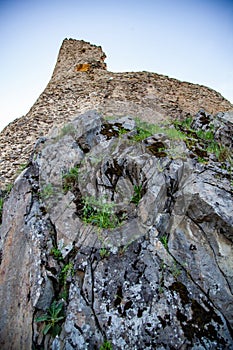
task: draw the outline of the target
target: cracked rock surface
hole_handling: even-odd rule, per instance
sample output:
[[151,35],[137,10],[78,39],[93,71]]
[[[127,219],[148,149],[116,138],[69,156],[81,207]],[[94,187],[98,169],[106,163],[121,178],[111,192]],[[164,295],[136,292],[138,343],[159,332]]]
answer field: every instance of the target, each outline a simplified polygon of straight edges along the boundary
[[[0,349],[47,349],[72,350],[101,349],[108,344],[114,349],[233,349],[233,225],[232,184],[229,155],[221,164],[216,156],[205,154],[206,163],[200,162],[189,136],[185,139],[170,138],[168,133],[159,131],[140,140],[136,139],[139,129],[137,122],[130,115],[108,120],[93,110],[77,117],[64,128],[55,130],[47,137],[39,139],[35,146],[29,165],[18,177],[4,205],[1,229],[0,301],[2,310],[0,314]],[[202,111],[192,121],[192,131],[209,129],[205,124],[214,125],[214,135],[232,151],[232,117],[226,113],[214,117]],[[54,324],[48,317],[54,305],[55,309]]]

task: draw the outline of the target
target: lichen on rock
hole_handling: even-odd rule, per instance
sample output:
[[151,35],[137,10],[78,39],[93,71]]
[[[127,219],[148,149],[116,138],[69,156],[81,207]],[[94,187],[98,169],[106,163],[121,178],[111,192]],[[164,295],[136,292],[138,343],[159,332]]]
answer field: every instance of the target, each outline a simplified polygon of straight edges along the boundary
[[[207,142],[199,131],[203,129],[201,119],[206,112],[200,111],[182,136],[174,130],[174,125],[148,126],[143,140],[142,126],[131,116],[106,118],[95,111],[89,111],[76,117],[65,127],[52,130],[51,134],[37,142],[27,168],[20,175],[4,204],[1,237],[2,260],[0,268],[0,301],[4,311],[0,315],[0,339],[1,349],[98,349],[106,342],[116,349],[233,349],[232,331],[233,327],[233,261],[232,183],[230,167],[232,160],[230,156],[221,162],[207,151],[205,163],[201,162],[191,145],[190,138],[205,149]],[[228,116],[210,116],[205,117],[211,119],[213,135],[224,138],[228,153],[232,150],[228,136],[232,129]],[[184,122],[175,127],[184,128]],[[49,313],[54,312],[52,322]],[[154,145],[153,152],[149,146]]]

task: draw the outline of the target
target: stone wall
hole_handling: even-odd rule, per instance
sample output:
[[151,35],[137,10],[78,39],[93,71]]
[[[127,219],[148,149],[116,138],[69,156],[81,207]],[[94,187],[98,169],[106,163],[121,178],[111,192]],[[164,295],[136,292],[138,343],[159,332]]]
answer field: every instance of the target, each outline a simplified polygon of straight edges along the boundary
[[233,109],[233,105],[217,92],[207,87],[180,81],[156,73],[142,72],[113,73],[106,70],[105,55],[100,46],[96,46],[86,42],[70,39],[65,39],[61,47],[52,77],[44,91],[27,114],[11,123],[1,132],[0,143],[0,188],[4,188],[6,184],[11,183],[16,176],[20,165],[27,163],[34,144],[37,139],[49,133],[52,128],[61,126],[71,120],[78,113],[93,109],[108,115],[121,115],[128,114],[139,117],[150,122],[157,122],[165,119],[182,117],[188,114],[195,114],[202,107],[208,112],[213,114]]

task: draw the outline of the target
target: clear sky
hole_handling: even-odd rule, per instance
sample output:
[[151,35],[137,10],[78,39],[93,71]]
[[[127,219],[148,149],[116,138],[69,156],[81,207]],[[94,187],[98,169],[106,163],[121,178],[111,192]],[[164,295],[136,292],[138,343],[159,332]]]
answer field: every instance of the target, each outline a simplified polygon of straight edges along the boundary
[[60,46],[64,38],[82,39],[101,46],[107,55],[106,62],[109,70],[116,72],[131,71],[149,71],[167,75],[181,80],[208,86],[216,90],[233,103],[233,0],[133,0],[88,0],[0,0],[0,130],[11,121],[27,113],[46,86],[52,74]]

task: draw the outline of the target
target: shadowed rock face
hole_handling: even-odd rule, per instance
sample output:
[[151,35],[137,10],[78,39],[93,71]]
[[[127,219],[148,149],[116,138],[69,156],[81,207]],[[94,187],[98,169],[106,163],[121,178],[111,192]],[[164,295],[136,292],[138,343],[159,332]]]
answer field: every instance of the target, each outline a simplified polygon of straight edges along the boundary
[[3,189],[6,184],[12,183],[21,164],[27,163],[35,142],[40,137],[46,135],[53,127],[57,127],[71,120],[74,116],[87,110],[94,109],[106,115],[133,115],[149,122],[157,122],[164,119],[173,119],[188,115],[195,115],[200,108],[204,108],[208,112],[214,114],[218,112],[224,112],[233,108],[232,104],[215,91],[206,87],[176,80],[163,75],[146,72],[113,73],[106,70],[105,55],[100,46],[96,46],[81,40],[66,39],[62,44],[54,71],[48,85],[27,114],[11,123],[1,132],[0,141],[1,154],[0,159],[0,188]]
[[[40,139],[35,146],[29,165],[18,178],[4,206],[1,239],[2,260],[0,268],[0,300],[2,311],[0,315],[0,339],[1,349],[98,349],[108,341],[116,349],[233,349],[232,331],[233,327],[233,242],[231,157],[232,113],[225,113],[214,117],[203,111],[197,114],[188,130],[179,125],[186,137],[174,133],[174,126],[161,126],[148,135],[149,127],[128,116],[108,120],[93,110],[77,117],[64,128],[54,130],[49,137]],[[200,135],[200,131],[209,131],[226,146],[221,154],[208,152],[204,137],[195,139],[194,135]],[[204,163],[200,161],[200,151],[205,152]],[[56,322],[51,324],[51,309]]]

